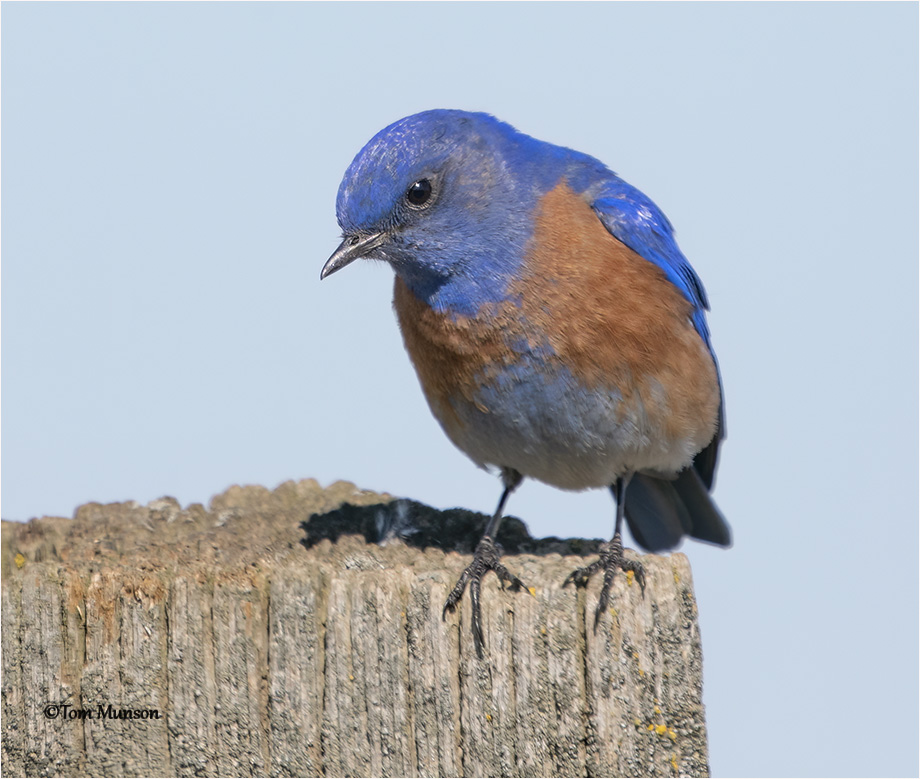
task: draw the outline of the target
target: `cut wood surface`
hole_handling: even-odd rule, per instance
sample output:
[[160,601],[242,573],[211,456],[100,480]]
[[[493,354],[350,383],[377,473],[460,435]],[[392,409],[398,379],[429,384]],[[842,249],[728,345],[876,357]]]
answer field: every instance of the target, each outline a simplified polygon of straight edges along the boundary
[[597,551],[599,541],[530,538],[521,522],[508,518],[499,536],[507,565],[532,591],[502,591],[491,573],[482,587],[487,656],[478,660],[472,641],[468,595],[458,613],[441,620],[443,604],[479,538],[486,517],[464,510],[441,511],[339,482],[326,489],[309,479],[276,488],[233,487],[210,502],[182,508],[174,499],[80,507],[74,517],[2,523],[2,768],[4,776],[667,776],[708,774],[707,743],[701,694],[702,658],[690,569],[684,555],[642,556],[647,578],[645,594],[631,577],[617,576],[608,610],[595,633],[592,626],[600,576],[586,590],[561,586],[566,576]]

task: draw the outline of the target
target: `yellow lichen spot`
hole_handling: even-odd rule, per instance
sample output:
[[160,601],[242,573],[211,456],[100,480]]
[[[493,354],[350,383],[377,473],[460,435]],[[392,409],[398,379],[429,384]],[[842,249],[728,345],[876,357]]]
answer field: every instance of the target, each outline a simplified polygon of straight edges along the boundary
[[632,586],[633,583],[635,578],[634,570],[630,570],[626,572],[627,580],[629,586]]
[[649,731],[653,731],[655,728],[654,724],[650,724],[647,726],[647,730]]
[[14,561],[17,567],[17,568],[21,568],[26,564],[26,559],[21,553],[17,553],[14,558]]
[[677,762],[676,755],[672,754],[670,760],[670,764],[672,768],[675,772],[679,772],[679,767]]
[[349,674],[349,677],[348,677],[350,681],[354,681],[355,677],[351,674]]
[[533,587],[529,587],[528,590],[531,595],[535,597],[536,597],[536,589]]
[[541,635],[546,635],[547,633],[547,631],[545,627],[541,627]]
[[635,718],[634,721],[634,725],[637,727],[641,727],[641,721],[637,718]]
[[665,735],[668,729],[666,725],[660,724],[655,726],[655,730],[658,735]]
[[640,661],[639,655],[637,652],[633,652],[633,657],[637,662],[637,669],[640,676],[640,677],[644,677],[644,672],[640,665],[638,665],[639,659]]
[[661,712],[660,708],[656,705],[653,710],[656,715],[660,715],[662,713]]
[[677,735],[675,731],[673,730],[674,729],[668,728],[667,733],[668,737],[673,741],[676,740]]
[[491,715],[487,713],[485,716],[486,720],[491,723],[492,719]]
[[679,584],[681,580],[680,577],[679,573],[675,570],[674,569],[673,574],[673,575],[675,583]]

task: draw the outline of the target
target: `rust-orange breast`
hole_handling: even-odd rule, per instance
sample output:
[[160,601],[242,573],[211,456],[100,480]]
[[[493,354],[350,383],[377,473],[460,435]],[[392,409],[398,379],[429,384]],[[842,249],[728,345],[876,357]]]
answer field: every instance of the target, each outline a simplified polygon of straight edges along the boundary
[[511,284],[511,291],[521,296],[525,318],[546,334],[554,354],[588,389],[616,389],[627,407],[639,399],[647,415],[657,418],[667,437],[700,439],[700,449],[714,436],[720,398],[715,364],[704,342],[691,324],[692,304],[666,278],[662,270],[620,242],[603,225],[588,203],[562,183],[544,197],[535,216],[536,227],[521,279]]
[[[720,399],[714,360],[691,322],[692,307],[658,267],[635,253],[608,232],[588,204],[563,184],[546,195],[534,215],[534,233],[518,277],[508,283],[509,300],[486,305],[470,318],[436,312],[417,297],[397,275],[393,299],[404,340],[431,408],[449,436],[477,462],[514,467],[525,474],[572,488],[597,486],[629,469],[681,469],[714,437]],[[554,480],[554,471],[566,468],[567,476]]]

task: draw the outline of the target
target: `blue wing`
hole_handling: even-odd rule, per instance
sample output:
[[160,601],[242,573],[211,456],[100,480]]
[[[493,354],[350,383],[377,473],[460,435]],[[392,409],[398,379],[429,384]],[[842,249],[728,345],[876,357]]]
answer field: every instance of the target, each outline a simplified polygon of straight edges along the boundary
[[608,231],[615,237],[642,257],[658,266],[693,306],[693,324],[709,349],[716,366],[720,392],[719,427],[713,440],[695,459],[694,464],[708,490],[712,486],[717,460],[719,443],[725,436],[724,396],[720,371],[712,346],[705,311],[709,309],[709,303],[702,282],[677,245],[672,225],[660,209],[644,193],[613,175],[604,182],[592,203],[592,207]]
[[710,307],[703,284],[675,241],[673,228],[668,219],[654,203],[640,191],[615,176],[607,181],[592,203],[592,207],[608,231],[624,244],[663,270],[666,276],[694,306],[693,321],[695,327],[712,352],[710,336],[704,313]]

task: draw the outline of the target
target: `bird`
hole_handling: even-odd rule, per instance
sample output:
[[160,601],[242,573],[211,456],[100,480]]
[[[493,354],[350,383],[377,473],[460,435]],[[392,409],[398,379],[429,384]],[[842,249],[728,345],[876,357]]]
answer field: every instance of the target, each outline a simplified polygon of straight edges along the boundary
[[482,577],[493,570],[503,588],[523,589],[524,583],[504,566],[496,537],[508,498],[526,477],[566,490],[610,489],[615,502],[614,534],[595,562],[572,572],[563,585],[585,586],[594,574],[605,573],[593,622],[596,631],[618,571],[633,575],[645,593],[644,566],[624,555],[621,529],[625,519],[635,543],[651,553],[673,549],[687,536],[719,546],[731,546],[731,529],[711,497],[725,422],[722,380],[706,317],[710,305],[702,282],[677,245],[672,224],[652,200],[592,156],[531,137],[487,113],[437,108],[402,118],[377,133],[352,160],[338,188],[335,209],[343,239],[321,269],[321,280],[359,259],[384,261],[395,271],[393,305],[405,345],[430,409],[449,439],[478,466],[499,472],[503,490],[470,563],[449,595],[441,616],[454,612],[469,584],[475,649],[481,659],[484,646],[480,597]]

